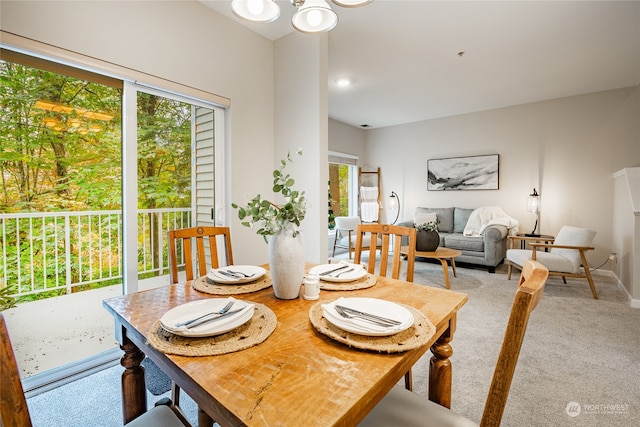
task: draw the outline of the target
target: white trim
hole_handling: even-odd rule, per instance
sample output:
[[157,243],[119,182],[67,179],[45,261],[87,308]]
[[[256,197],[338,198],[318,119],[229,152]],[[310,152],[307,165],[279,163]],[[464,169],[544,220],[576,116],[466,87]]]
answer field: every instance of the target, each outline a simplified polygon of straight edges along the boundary
[[153,88],[162,88],[163,91],[187,96],[220,106],[228,108],[231,104],[230,99],[222,96],[136,70],[48,44],[0,30],[0,45],[5,48],[41,58],[58,62],[71,66],[122,80],[133,82]]
[[118,364],[123,354],[122,350],[117,347],[112,349],[66,365],[45,371],[27,378],[22,381],[24,391],[27,399],[42,393],[87,376],[107,368]]

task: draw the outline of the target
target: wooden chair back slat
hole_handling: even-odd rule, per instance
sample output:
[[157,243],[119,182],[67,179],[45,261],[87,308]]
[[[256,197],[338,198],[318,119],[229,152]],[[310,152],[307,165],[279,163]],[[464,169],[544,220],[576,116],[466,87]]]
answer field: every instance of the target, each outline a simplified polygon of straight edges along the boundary
[[549,270],[537,261],[528,260],[523,267],[518,289],[515,296],[506,330],[487,398],[480,426],[499,426],[502,419],[514,373],[527,327],[530,315],[542,297],[545,284],[549,274]]
[[[199,226],[189,228],[169,231],[169,242],[170,262],[171,284],[178,283],[178,268],[177,249],[179,242],[182,242],[186,279],[193,280],[197,278],[196,275],[204,276],[207,272],[205,238],[208,238],[211,263],[211,268],[219,268],[219,251],[217,246],[218,242],[217,236],[222,236],[226,261],[226,265],[233,265],[233,258],[230,231],[229,227],[216,227]],[[193,242],[195,242],[196,258],[196,265],[193,264]]]
[[391,262],[391,277],[399,280],[402,267],[402,258],[400,251],[401,241],[403,237],[407,238],[409,251],[407,258],[406,281],[412,282],[414,273],[416,230],[414,227],[405,227],[387,224],[362,224],[358,226],[354,262],[358,265],[361,261],[364,239],[366,234],[371,234],[370,240],[375,242],[377,238],[382,238],[382,243],[379,268],[378,272],[375,271],[376,259],[376,249],[374,245],[370,245],[369,250],[369,261],[367,267],[367,271],[372,274],[377,274],[386,278],[389,265],[389,250],[391,238],[393,236],[393,256]]

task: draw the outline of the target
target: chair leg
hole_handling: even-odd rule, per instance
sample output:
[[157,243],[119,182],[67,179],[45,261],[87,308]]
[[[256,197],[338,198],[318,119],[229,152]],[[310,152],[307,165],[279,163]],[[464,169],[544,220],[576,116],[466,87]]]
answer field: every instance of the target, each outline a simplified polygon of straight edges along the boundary
[[508,266],[508,280],[512,279],[511,278],[512,272],[512,266],[510,263]]
[[588,267],[585,269],[585,273],[594,298],[595,299],[599,299],[598,294],[593,281],[592,276]]
[[410,391],[412,391],[412,371],[410,368],[409,370],[405,375],[405,388]]

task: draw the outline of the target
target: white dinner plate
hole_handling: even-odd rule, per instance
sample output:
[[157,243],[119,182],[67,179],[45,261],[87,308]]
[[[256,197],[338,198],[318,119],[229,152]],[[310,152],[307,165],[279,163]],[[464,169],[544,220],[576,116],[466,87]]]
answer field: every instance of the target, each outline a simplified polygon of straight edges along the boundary
[[[381,299],[360,297],[344,298],[344,297],[323,305],[323,314],[327,321],[341,329],[353,333],[370,336],[389,336],[405,330],[412,326],[414,321],[413,314],[404,307],[396,303]],[[336,304],[348,307],[356,310],[399,321],[400,325],[389,327],[382,326],[363,320],[356,318],[348,319],[341,316],[335,309]]]
[[[224,284],[240,284],[253,282],[262,278],[266,274],[266,270],[262,267],[250,265],[232,265],[230,266],[223,267],[216,269],[211,269],[207,274],[207,278],[214,282]],[[221,273],[222,272],[239,272],[252,277],[245,277],[241,274],[237,274],[242,277],[235,278],[230,277]]]
[[[315,266],[309,270],[309,274],[318,274],[336,269],[342,266],[348,266],[343,269],[330,274],[318,277],[323,281],[330,282],[351,282],[362,278],[366,276],[367,272],[364,266],[360,264],[342,263],[338,264],[326,264]],[[350,272],[345,272],[352,267],[354,270]],[[340,276],[335,278],[334,274]],[[346,273],[339,275],[342,272]]]
[[[174,334],[187,337],[204,337],[218,335],[228,332],[242,325],[251,319],[255,310],[254,304],[232,298],[211,298],[191,302],[180,305],[170,310],[163,315],[160,320],[162,327],[168,331]],[[241,311],[224,317],[220,319],[204,323],[189,330],[184,326],[180,327],[176,327],[177,324],[188,320],[193,319],[205,314],[218,311],[226,305],[231,299],[234,303],[230,310],[236,310],[241,309]]]

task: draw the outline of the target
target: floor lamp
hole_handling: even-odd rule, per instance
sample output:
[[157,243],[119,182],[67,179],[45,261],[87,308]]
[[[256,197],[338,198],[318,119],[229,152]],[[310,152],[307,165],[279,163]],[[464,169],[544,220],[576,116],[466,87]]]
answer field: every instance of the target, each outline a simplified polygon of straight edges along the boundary
[[392,190],[390,197],[390,203],[391,209],[396,210],[396,216],[393,222],[392,221],[392,225],[396,223],[399,217],[400,209],[400,200],[398,194],[393,191]]
[[534,228],[532,232],[524,234],[527,237],[540,237],[541,235],[537,232],[538,228],[539,220],[540,216],[539,195],[534,187],[533,192],[528,196],[527,209],[530,212],[535,214],[536,218]]

